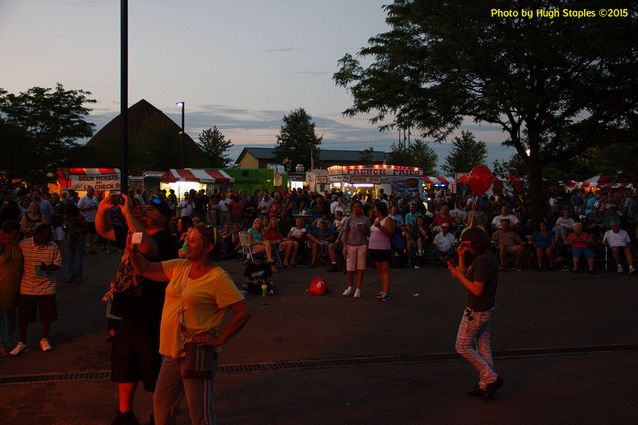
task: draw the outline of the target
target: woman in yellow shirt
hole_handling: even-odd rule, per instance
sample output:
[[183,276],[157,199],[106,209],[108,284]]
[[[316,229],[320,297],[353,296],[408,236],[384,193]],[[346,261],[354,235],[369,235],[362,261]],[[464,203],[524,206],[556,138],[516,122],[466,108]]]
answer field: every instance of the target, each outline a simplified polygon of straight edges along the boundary
[[[153,263],[145,260],[129,237],[127,248],[137,272],[150,280],[168,282],[160,329],[160,353],[164,356],[153,399],[155,424],[175,423],[182,397],[186,397],[192,424],[215,423],[214,408],[214,377],[217,366],[217,359],[212,367],[212,378],[185,379],[183,376],[187,366],[184,344],[191,342],[201,345],[219,347],[234,337],[251,317],[246,302],[229,275],[211,261],[214,244],[214,234],[204,225],[200,224],[190,229],[185,241],[188,250],[185,258]],[[223,329],[219,329],[228,307],[234,312],[233,318]]]

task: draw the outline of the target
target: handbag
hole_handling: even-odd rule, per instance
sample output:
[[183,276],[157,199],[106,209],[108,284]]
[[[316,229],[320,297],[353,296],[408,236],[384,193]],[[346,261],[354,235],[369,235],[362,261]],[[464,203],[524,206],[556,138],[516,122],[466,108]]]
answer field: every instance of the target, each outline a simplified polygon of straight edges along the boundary
[[217,361],[217,353],[214,346],[199,345],[196,343],[190,342],[184,344],[186,355],[186,367],[182,375],[183,379],[212,379],[213,375],[212,370],[216,359]]
[[[198,344],[194,342],[183,342],[186,355],[186,366],[182,374],[182,379],[213,379],[213,370],[214,364],[218,357],[216,347],[212,346]],[[184,306],[182,302],[178,320],[179,330],[183,341],[185,341],[186,327],[184,317]],[[185,289],[187,277],[190,271],[190,267],[182,281],[182,294]]]

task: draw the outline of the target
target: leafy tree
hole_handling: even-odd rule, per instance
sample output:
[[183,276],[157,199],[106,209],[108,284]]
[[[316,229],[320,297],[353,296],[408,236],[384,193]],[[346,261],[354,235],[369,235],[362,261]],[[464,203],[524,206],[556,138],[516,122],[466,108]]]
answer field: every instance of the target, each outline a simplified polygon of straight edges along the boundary
[[203,130],[199,137],[199,145],[203,152],[206,158],[208,167],[223,168],[229,166],[232,161],[225,153],[233,146],[230,139],[226,140],[224,135],[215,125],[211,130],[211,128]]
[[369,165],[374,163],[373,159],[374,149],[373,147],[368,147],[370,148],[364,149],[361,153],[360,160],[361,164],[365,165]]
[[474,135],[470,132],[462,131],[460,137],[455,137],[452,149],[446,158],[443,167],[444,172],[448,175],[453,175],[458,172],[468,172],[477,165],[485,164],[487,157],[487,147],[484,142],[476,140]]
[[277,137],[277,145],[273,151],[280,164],[286,157],[292,161],[293,167],[297,164],[303,164],[308,169],[310,169],[310,165],[311,151],[315,163],[318,164],[319,158],[319,147],[323,137],[317,137],[315,133],[315,124],[312,119],[302,107],[291,112],[283,117],[284,125],[281,126],[280,133]]
[[[471,1],[397,0],[385,7],[390,31],[370,38],[368,47],[360,50],[359,55],[372,63],[366,67],[348,53],[339,62],[340,68],[333,77],[336,83],[350,89],[354,104],[344,114],[374,113],[371,121],[383,129],[392,126],[418,128],[423,136],[442,141],[461,125],[464,117],[499,126],[508,136],[504,143],[513,146],[525,164],[530,186],[530,208],[533,218],[540,219],[543,212],[542,171],[549,164],[567,162],[588,148],[612,143],[636,143],[638,115],[638,48],[638,12],[629,8],[627,17],[622,19],[531,19],[524,17],[503,19],[490,16],[490,9],[519,10],[526,7],[530,10],[555,8],[582,10],[585,4],[582,0],[564,0],[558,3],[545,0],[524,1],[484,0]],[[606,0],[595,3],[595,10],[615,6],[616,2]]]
[[391,148],[390,159],[392,164],[403,165],[422,168],[424,175],[435,175],[437,173],[435,168],[438,160],[438,156],[434,149],[425,142],[418,139],[408,146],[401,144],[392,143]]
[[90,110],[84,105],[96,102],[90,98],[91,93],[83,90],[65,90],[62,84],[57,83],[55,89],[34,87],[15,95],[0,88],[0,130],[3,142],[3,155],[0,155],[0,167],[6,170],[10,176],[26,178],[39,182],[44,180],[48,171],[52,171],[64,164],[73,149],[79,146],[77,140],[89,137],[93,134],[94,124],[84,121]]

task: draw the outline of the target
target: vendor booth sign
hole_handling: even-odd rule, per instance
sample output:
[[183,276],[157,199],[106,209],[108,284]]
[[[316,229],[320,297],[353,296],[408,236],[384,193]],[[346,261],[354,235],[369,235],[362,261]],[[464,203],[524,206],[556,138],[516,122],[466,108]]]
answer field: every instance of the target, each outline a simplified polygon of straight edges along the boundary
[[59,172],[59,183],[61,188],[66,189],[72,189],[78,192],[85,192],[91,186],[98,192],[119,192],[121,187],[120,182],[120,176],[119,169],[111,168],[68,168]]

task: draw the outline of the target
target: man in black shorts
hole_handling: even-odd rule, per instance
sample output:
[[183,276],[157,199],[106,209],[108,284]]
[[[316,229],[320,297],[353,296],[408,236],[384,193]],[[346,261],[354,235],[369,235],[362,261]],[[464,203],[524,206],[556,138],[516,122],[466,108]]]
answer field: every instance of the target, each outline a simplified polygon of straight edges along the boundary
[[[161,364],[161,357],[159,353],[159,331],[166,284],[152,281],[135,276],[130,259],[124,253],[115,281],[115,289],[111,313],[122,318],[115,336],[112,340],[111,358],[112,380],[117,383],[119,404],[119,408],[113,425],[139,424],[133,412],[133,401],[138,382],[142,380],[145,390],[150,392],[154,391]],[[128,228],[113,226],[108,211],[113,205],[111,195],[100,204],[96,219],[96,227],[99,234],[105,238],[116,243],[117,248],[123,248],[128,237],[137,231],[143,234],[139,248],[148,261],[161,261],[177,258],[177,246],[171,234],[167,229],[167,223],[171,215],[170,207],[159,198],[151,198],[141,211],[141,218],[136,216],[132,199],[123,194],[121,208]]]

